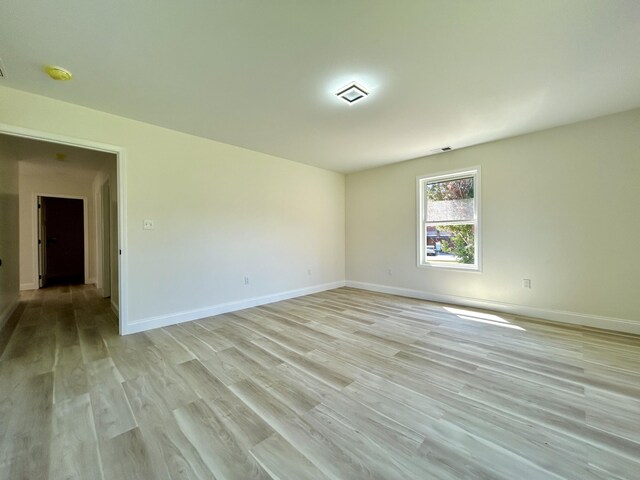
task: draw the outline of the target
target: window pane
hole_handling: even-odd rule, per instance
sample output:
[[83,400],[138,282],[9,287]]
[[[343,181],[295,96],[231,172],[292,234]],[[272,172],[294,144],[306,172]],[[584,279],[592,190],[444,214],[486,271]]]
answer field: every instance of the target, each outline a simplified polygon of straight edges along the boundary
[[426,222],[453,221],[474,221],[474,177],[464,178],[439,182],[427,183],[425,187],[426,211]]
[[433,261],[454,262],[466,264],[475,264],[475,227],[472,223],[463,225],[452,225],[426,226],[426,261]]

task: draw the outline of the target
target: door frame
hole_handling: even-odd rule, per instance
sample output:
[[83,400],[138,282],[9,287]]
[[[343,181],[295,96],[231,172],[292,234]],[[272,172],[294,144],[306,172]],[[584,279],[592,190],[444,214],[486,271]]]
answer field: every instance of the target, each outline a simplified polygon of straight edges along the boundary
[[117,162],[116,175],[117,193],[118,257],[118,282],[119,302],[118,306],[119,332],[121,336],[128,333],[128,313],[129,309],[128,294],[127,205],[126,160],[126,149],[122,147],[48,132],[41,131],[0,123],[0,133],[7,135],[77,147],[114,154]]
[[111,265],[111,209],[110,182],[107,177],[100,185],[96,203],[100,203],[96,207],[96,217],[98,220],[97,224],[96,239],[99,237],[100,253],[99,251],[100,258],[97,262],[96,285],[100,285],[99,291],[103,298],[107,298],[111,296],[111,276],[112,272]]
[[38,206],[40,197],[47,197],[73,199],[79,199],[83,201],[83,232],[84,254],[84,284],[89,283],[89,255],[88,251],[89,247],[88,232],[88,210],[87,197],[79,196],[57,194],[35,193],[33,199],[35,210],[34,220],[35,224],[33,230],[36,234],[34,240],[35,277],[36,283],[41,289],[42,261],[42,257],[41,248],[44,248],[45,242],[41,237],[41,231],[42,221]]

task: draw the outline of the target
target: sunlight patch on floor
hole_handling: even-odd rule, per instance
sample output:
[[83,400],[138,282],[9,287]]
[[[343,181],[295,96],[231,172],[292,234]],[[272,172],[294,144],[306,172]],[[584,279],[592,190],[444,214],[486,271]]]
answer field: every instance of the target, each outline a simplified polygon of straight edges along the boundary
[[517,325],[512,324],[508,320],[493,314],[486,313],[465,309],[450,307],[441,307],[446,311],[455,315],[460,319],[473,321],[475,322],[488,324],[518,330],[525,331],[525,329]]

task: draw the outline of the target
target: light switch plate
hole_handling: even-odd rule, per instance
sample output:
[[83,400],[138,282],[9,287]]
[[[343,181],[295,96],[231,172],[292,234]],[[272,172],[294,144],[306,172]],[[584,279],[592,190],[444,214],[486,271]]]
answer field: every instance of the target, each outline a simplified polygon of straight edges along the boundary
[[152,220],[144,220],[143,223],[143,229],[147,230],[151,230],[154,229],[154,221]]

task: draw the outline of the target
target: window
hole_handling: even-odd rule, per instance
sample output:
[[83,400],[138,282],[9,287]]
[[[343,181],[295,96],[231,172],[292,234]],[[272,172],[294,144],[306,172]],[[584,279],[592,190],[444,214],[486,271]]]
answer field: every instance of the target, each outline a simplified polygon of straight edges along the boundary
[[418,179],[419,218],[418,223],[419,266],[426,266],[452,268],[471,270],[479,270],[479,233],[480,173],[479,167],[471,170],[457,171]]

